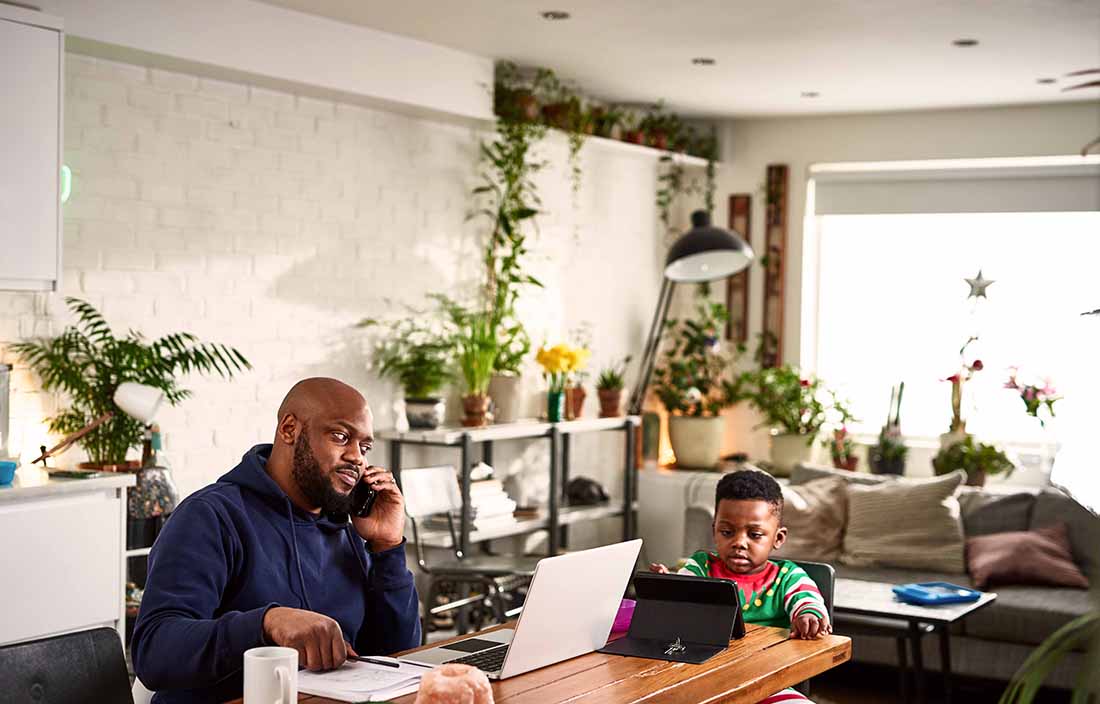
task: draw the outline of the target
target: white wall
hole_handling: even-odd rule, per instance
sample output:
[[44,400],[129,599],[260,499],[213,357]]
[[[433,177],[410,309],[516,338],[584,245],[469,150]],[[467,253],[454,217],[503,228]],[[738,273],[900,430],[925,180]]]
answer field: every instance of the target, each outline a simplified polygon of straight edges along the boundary
[[[804,273],[803,228],[808,167],[816,163],[1056,155],[1074,155],[1100,131],[1100,102],[1033,106],[796,118],[767,118],[726,121],[720,128],[723,167],[719,173],[719,221],[726,223],[727,197],[734,192],[753,194],[753,243],[758,253],[763,250],[764,188],[766,165],[778,163],[789,165],[788,253],[785,309],[784,360],[798,365],[803,359],[800,351],[805,302],[802,289]],[[758,420],[747,410],[739,407],[732,413],[731,430],[735,445],[755,456],[767,456],[767,438],[763,431],[752,431]],[[754,265],[750,275],[750,341],[761,329],[763,269]],[[909,462],[915,470],[931,472],[918,450]]]
[[[292,382],[310,375],[333,375],[363,389],[375,410],[377,428],[391,426],[397,390],[368,373],[364,334],[351,326],[362,317],[380,315],[437,290],[459,297],[471,292],[480,274],[481,223],[465,221],[476,176],[478,132],[469,128],[244,85],[68,54],[66,64],[65,161],[74,171],[73,196],[64,208],[64,276],[61,294],[0,293],[0,360],[18,363],[2,342],[59,333],[68,320],[62,297],[78,295],[100,308],[118,333],[132,327],[152,336],[183,330],[240,348],[256,368],[231,382],[194,377],[185,380],[196,396],[162,415],[167,447],[183,492],[193,491],[231,468],[248,447],[271,438],[278,403]],[[550,138],[539,150],[550,164],[537,180],[547,215],[540,216],[529,267],[547,286],[521,299],[534,341],[553,340],[585,319],[594,326],[594,365],[641,347],[659,284],[658,225],[653,200],[656,164],[652,156],[588,145],[582,153],[584,180],[577,210],[572,204],[564,138]],[[13,380],[13,437],[29,456],[45,438],[41,419],[57,409],[59,400],[38,391],[38,380],[20,365]],[[614,477],[621,464],[620,440],[583,437],[576,445],[574,474]],[[498,463],[516,469],[525,465],[544,476],[544,444],[497,449]],[[528,413],[537,411],[540,380],[532,369],[526,381]],[[61,457],[63,465],[79,460],[75,448]],[[453,453],[424,458],[457,462]],[[593,415],[599,407],[592,392],[587,409]]]

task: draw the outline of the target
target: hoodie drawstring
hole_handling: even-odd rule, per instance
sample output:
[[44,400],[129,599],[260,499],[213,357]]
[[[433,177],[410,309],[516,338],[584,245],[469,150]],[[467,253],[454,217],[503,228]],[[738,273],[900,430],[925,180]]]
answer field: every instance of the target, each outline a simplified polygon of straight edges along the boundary
[[288,519],[291,531],[291,539],[294,555],[294,559],[297,569],[301,590],[299,595],[303,601],[306,609],[311,611],[313,610],[308,598],[308,591],[305,585],[297,543],[295,523],[292,510],[291,501],[287,499],[286,504]]

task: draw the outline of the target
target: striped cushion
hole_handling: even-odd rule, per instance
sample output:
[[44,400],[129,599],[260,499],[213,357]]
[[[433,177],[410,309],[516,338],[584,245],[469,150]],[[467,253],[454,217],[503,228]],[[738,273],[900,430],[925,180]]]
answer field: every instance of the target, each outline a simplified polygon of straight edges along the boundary
[[871,486],[848,485],[849,518],[841,560],[845,564],[864,567],[877,566],[891,566],[960,574],[965,572],[964,541],[959,502],[956,493],[965,476],[962,471],[928,480],[898,480]]

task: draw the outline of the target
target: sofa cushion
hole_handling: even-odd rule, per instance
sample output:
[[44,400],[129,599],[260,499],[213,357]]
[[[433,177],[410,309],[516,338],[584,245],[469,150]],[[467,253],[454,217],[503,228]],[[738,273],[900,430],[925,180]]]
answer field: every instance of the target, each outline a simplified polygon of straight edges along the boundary
[[798,463],[792,470],[789,482],[793,485],[804,484],[821,478],[839,478],[848,483],[867,485],[875,485],[894,479],[889,475],[874,475],[866,473],[837,469],[823,465],[804,463]]
[[1089,582],[1074,562],[1068,539],[1066,524],[1061,522],[1033,531],[1014,531],[967,538],[966,546],[967,564],[974,586],[983,590],[1006,585],[1044,585],[1088,589]]
[[984,535],[1014,531],[1024,531],[1029,530],[1032,510],[1036,502],[1036,491],[1024,491],[1009,493],[994,492],[974,487],[962,487],[958,495],[966,538]]
[[997,598],[992,604],[973,613],[965,619],[965,632],[967,636],[989,640],[1036,645],[1070,620],[1087,612],[1091,607],[1088,591],[1079,589],[1031,586],[1011,586],[996,589]]
[[1032,515],[1030,529],[1045,527],[1060,522],[1066,522],[1069,539],[1075,562],[1080,566],[1085,575],[1092,579],[1100,579],[1100,533],[1100,519],[1056,489],[1046,489],[1038,495]]
[[847,494],[845,482],[836,478],[825,478],[798,485],[788,485],[782,487],[784,501],[783,522],[788,529],[787,542],[773,554],[778,557],[831,563],[836,561],[840,554],[847,515]]
[[891,566],[958,574],[965,572],[964,545],[959,506],[955,493],[965,476],[961,471],[928,480],[896,480],[873,485],[848,484],[848,502],[849,520],[844,540],[841,561],[847,564],[859,566]]

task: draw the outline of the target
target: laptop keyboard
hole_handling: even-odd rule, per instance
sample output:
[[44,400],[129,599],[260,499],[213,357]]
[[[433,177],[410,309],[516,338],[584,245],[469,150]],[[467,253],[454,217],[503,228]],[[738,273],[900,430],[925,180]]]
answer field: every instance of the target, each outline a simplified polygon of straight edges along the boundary
[[500,646],[491,648],[447,661],[447,663],[454,663],[470,665],[486,672],[493,673],[499,671],[502,667],[509,644],[503,644]]

